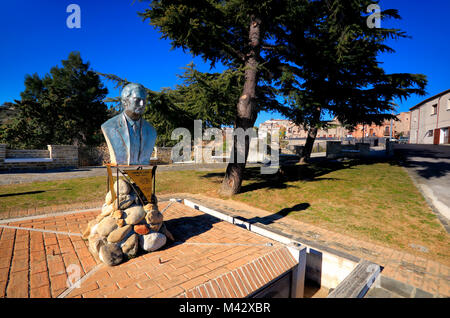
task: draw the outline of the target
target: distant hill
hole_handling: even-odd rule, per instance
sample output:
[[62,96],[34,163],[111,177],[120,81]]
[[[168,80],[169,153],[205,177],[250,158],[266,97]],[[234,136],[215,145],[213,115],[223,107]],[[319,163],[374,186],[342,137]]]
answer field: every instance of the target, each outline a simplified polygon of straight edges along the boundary
[[2,125],[16,116],[17,112],[17,110],[9,103],[5,103],[5,104],[0,106],[0,125]]

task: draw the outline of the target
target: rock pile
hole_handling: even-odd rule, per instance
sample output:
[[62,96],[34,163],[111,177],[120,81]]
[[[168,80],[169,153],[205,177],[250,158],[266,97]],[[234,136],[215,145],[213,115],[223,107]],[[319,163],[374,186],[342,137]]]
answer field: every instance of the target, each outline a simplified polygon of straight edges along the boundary
[[140,250],[151,252],[159,249],[166,244],[167,239],[174,240],[173,236],[167,229],[163,221],[163,216],[158,209],[155,198],[153,204],[142,205],[137,195],[127,181],[120,179],[114,184],[114,189],[119,188],[119,203],[112,195],[110,190],[107,194],[101,213],[93,220],[89,222],[87,227],[83,234],[83,239],[89,241],[89,250],[94,256],[102,262],[110,266],[118,265],[124,260],[132,258],[136,256]]

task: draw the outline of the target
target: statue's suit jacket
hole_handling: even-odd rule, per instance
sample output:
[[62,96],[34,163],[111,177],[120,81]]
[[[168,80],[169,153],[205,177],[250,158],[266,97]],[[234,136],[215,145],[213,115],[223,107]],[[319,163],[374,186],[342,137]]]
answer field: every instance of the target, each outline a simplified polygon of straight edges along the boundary
[[105,137],[110,153],[110,160],[112,164],[127,165],[140,164],[145,165],[150,164],[150,159],[155,143],[157,134],[153,126],[143,119],[141,117],[140,133],[141,138],[140,153],[138,158],[138,162],[130,162],[130,138],[127,123],[123,113],[122,113],[105,122],[101,127],[103,133]]

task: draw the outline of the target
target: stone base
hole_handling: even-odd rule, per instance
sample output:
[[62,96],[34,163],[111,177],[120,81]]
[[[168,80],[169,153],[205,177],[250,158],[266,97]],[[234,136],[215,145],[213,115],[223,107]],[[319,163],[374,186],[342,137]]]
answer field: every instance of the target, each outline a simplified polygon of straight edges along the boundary
[[96,259],[110,266],[115,266],[128,259],[133,258],[141,251],[146,252],[156,251],[165,245],[168,239],[173,239],[173,237],[167,229],[163,222],[163,217],[157,206],[156,197],[155,202],[147,204],[143,206],[127,181],[119,179],[119,184],[115,183],[114,188],[118,187],[120,191],[119,202],[115,199],[113,199],[110,192],[107,193],[101,213],[94,220],[90,221],[83,234],[83,239],[89,241],[89,250]]

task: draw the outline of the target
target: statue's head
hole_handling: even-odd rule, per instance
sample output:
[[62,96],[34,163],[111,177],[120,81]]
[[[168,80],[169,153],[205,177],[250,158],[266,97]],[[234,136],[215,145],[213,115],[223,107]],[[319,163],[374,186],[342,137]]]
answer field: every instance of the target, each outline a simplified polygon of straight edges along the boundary
[[138,120],[143,114],[145,110],[146,100],[147,94],[145,88],[141,84],[131,83],[123,88],[121,96],[121,102],[124,108],[125,113],[133,120]]

